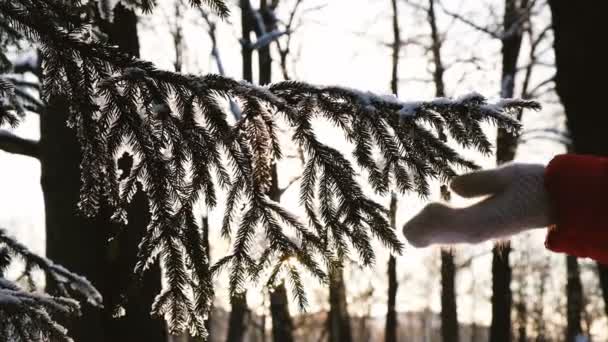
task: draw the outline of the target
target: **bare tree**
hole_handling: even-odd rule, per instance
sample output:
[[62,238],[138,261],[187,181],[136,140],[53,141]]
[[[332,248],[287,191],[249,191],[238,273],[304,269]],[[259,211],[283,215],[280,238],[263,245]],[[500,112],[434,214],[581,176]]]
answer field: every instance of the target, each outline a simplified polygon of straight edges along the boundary
[[[455,286],[456,270],[453,251],[444,249],[441,252],[441,334],[444,342],[459,342],[459,328]],[[435,97],[446,97],[446,88],[444,79],[445,67],[442,56],[442,51],[443,39],[440,35],[438,27],[436,12],[436,0],[428,0],[428,21],[431,33],[431,44],[430,49],[432,53],[434,69],[433,72],[433,79],[435,87]],[[450,195],[446,185],[442,185],[441,190],[442,197],[445,201],[449,201]]]
[[[388,290],[387,309],[385,329],[385,342],[396,342],[398,338],[397,335],[398,331],[397,326],[396,297],[398,289],[398,284],[396,271],[397,265],[396,257],[392,253],[389,257],[387,273],[388,277]],[[397,0],[391,0],[393,41],[392,48],[392,61],[391,84],[391,91],[397,97],[399,93],[399,63],[402,44],[399,19],[399,10]],[[389,209],[389,214],[391,222],[391,226],[396,230],[396,214],[398,201],[396,193],[391,193]]]

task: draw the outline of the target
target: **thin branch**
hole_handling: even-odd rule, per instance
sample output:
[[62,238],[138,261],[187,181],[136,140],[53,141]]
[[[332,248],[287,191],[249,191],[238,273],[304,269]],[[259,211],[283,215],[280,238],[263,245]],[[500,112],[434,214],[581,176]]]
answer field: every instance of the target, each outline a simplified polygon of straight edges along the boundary
[[10,153],[17,154],[34,158],[40,158],[39,142],[34,140],[26,139],[18,136],[6,130],[0,130],[0,150]]
[[275,30],[268,33],[266,33],[261,36],[253,43],[249,46],[252,50],[257,50],[265,47],[277,40],[282,36],[287,34],[287,31],[283,31]]
[[553,75],[538,84],[527,93],[529,99],[530,98],[537,96],[538,96],[537,92],[543,87],[547,85],[555,82],[556,77],[557,76]]
[[[218,46],[216,30],[217,30],[217,25],[215,21],[211,19],[210,15],[203,8],[199,8],[199,12],[205,21],[207,25],[207,32],[212,44],[211,51],[211,57],[215,60],[218,72],[222,76],[226,76],[226,72],[221,58],[220,51]],[[242,116],[242,112],[240,108],[236,102],[232,99],[229,99],[229,104],[231,112],[236,120],[239,120]]]
[[301,176],[297,176],[297,177],[292,178],[288,184],[283,188],[282,187],[279,191],[279,196],[282,196],[291,186],[297,182],[302,178]]
[[439,3],[443,12],[447,15],[475,29],[476,30],[487,34],[493,38],[498,39],[502,41],[507,40],[520,31],[523,25],[530,16],[532,11],[531,10],[534,2],[532,0],[532,4],[523,9],[525,11],[519,17],[517,21],[512,24],[509,28],[502,31],[495,31],[487,27],[482,26],[472,21],[458,13],[453,12],[448,9],[441,3]]

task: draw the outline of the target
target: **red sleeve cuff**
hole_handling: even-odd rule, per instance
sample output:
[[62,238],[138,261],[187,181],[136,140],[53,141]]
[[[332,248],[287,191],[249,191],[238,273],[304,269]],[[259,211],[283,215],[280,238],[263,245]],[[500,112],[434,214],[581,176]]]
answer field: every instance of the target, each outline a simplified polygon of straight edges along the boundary
[[546,247],[550,250],[580,257],[589,257],[608,265],[608,158],[580,155],[566,154],[555,157],[548,165],[545,172],[545,185],[551,201],[556,225],[550,228],[546,240]]

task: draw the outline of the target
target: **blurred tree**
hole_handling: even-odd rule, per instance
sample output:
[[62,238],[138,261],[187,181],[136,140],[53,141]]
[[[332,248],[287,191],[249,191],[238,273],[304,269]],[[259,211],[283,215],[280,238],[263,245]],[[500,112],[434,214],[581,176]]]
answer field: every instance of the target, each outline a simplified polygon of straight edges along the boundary
[[343,273],[344,271],[341,266],[335,266],[330,272],[329,295],[329,299],[330,309],[327,320],[329,335],[329,342],[349,342],[353,341],[351,327],[351,323],[346,296],[346,290]]
[[[389,257],[387,271],[388,284],[387,295],[387,308],[385,330],[385,342],[397,342],[398,338],[398,320],[396,308],[396,300],[398,288],[397,273],[397,261],[395,256],[391,254]],[[401,37],[401,32],[399,18],[399,8],[397,0],[391,0],[392,18],[392,24],[393,40],[391,48],[392,52],[391,77],[390,85],[392,94],[399,97],[399,63],[401,55],[401,48],[402,44]],[[398,200],[397,199],[397,194],[393,192],[390,197],[389,212],[389,216],[392,228],[396,230],[396,220]]]
[[567,316],[566,339],[567,342],[576,341],[577,337],[582,334],[581,319],[583,309],[583,291],[581,282],[579,265],[576,257],[572,256],[566,256],[567,274],[566,294],[567,296]]

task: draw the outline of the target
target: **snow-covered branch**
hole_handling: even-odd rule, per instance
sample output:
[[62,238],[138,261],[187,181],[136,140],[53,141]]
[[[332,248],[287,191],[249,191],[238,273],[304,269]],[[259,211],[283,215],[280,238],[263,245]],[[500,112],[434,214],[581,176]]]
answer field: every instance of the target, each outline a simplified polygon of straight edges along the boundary
[[279,38],[288,33],[286,32],[288,31],[273,30],[272,32],[266,33],[260,37],[253,43],[251,44],[250,48],[254,50],[256,50],[267,46],[278,39]]
[[[4,230],[0,227],[0,317],[3,317],[3,321],[0,325],[0,340],[5,341],[72,341],[64,327],[56,321],[55,316],[80,314],[80,304],[74,298],[73,294],[84,298],[93,305],[101,307],[102,299],[100,294],[87,279],[72,273],[48,260],[33,253],[20,243],[6,234]],[[14,258],[21,260],[25,263],[25,273],[29,278],[34,270],[38,269],[44,272],[49,283],[54,283],[62,293],[61,297],[42,293],[37,293],[26,290],[2,276]]]

